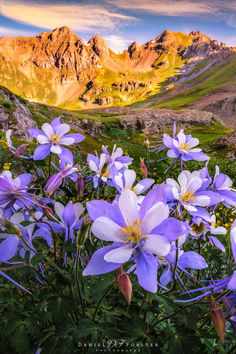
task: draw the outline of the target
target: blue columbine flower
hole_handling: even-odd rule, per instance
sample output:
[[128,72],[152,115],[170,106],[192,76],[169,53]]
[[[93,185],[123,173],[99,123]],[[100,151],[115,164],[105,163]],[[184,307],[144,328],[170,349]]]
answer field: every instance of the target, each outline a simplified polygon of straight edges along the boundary
[[15,178],[12,177],[12,173],[9,171],[3,171],[0,175],[0,208],[5,209],[11,208],[16,203],[22,207],[24,204],[28,205],[32,205],[32,200],[31,196],[27,193],[28,187],[29,182],[30,184],[31,178],[31,174],[23,174],[19,175]]
[[92,233],[98,238],[105,241],[113,241],[112,245],[103,247],[94,253],[90,261],[83,272],[84,275],[93,275],[106,273],[118,268],[122,264],[131,260],[136,263],[136,272],[140,285],[145,289],[152,292],[157,292],[157,261],[155,255],[164,256],[169,253],[172,241],[176,240],[185,230],[183,223],[173,218],[168,218],[169,214],[169,208],[165,203],[158,201],[159,195],[152,195],[159,192],[156,188],[154,192],[151,191],[147,194],[140,207],[138,203],[137,195],[132,191],[128,189],[122,192],[118,202],[113,205],[103,201],[92,201],[87,203],[87,208],[90,216],[94,221],[92,227]]
[[[213,284],[211,285],[196,289],[192,290],[187,293],[190,293],[204,291],[204,293],[192,299],[182,301],[178,300],[178,302],[188,302],[200,299],[208,295],[212,294],[212,292],[218,292],[226,288],[234,291],[232,295],[231,293],[231,299],[232,297],[235,305],[236,301],[236,292],[235,294],[236,286],[236,268],[233,272],[229,277],[222,279],[210,281],[208,282],[213,282]],[[235,264],[236,267],[236,220],[235,220],[232,225],[230,238],[231,240],[231,246]]]
[[171,185],[171,191],[175,200],[179,203],[181,207],[187,210],[191,215],[196,216],[200,216],[205,215],[205,211],[201,208],[219,204],[223,199],[222,197],[212,191],[207,190],[203,190],[202,186],[204,182],[200,175],[198,171],[192,173],[186,170],[182,171],[178,177],[178,183],[174,180],[169,177],[166,181],[167,185]]
[[50,124],[45,122],[42,126],[42,131],[38,129],[33,129],[29,130],[29,134],[33,137],[37,139],[38,143],[42,144],[36,148],[33,158],[36,160],[41,160],[48,156],[50,152],[58,155],[61,161],[67,163],[71,163],[73,160],[73,156],[71,152],[63,146],[68,146],[82,141],[86,138],[82,135],[77,133],[75,134],[67,134],[71,127],[67,124],[61,124],[60,117],[53,120]]
[[64,207],[62,203],[56,202],[54,205],[55,210],[60,220],[59,222],[49,222],[55,232],[61,232],[65,233],[65,242],[70,238],[74,243],[75,239],[74,230],[78,230],[81,227],[82,221],[80,218],[84,210],[82,204],[78,202],[74,204],[70,202]]
[[204,154],[200,148],[194,148],[199,144],[199,140],[196,138],[194,138],[190,135],[185,135],[182,129],[181,129],[177,136],[171,138],[168,134],[164,134],[163,139],[163,143],[165,147],[169,149],[167,153],[168,157],[176,159],[180,158],[181,161],[187,161],[191,160],[200,161],[204,161],[209,160],[209,157],[205,154]]
[[115,165],[116,169],[119,170],[123,169],[127,169],[128,167],[132,162],[132,158],[131,158],[128,156],[123,156],[123,151],[121,147],[116,148],[116,143],[113,147],[112,153],[110,154],[107,149],[107,146],[102,146],[103,153],[105,154],[107,164],[110,166]]
[[142,180],[139,182],[134,186],[133,185],[136,179],[136,174],[134,170],[130,170],[128,169],[123,171],[123,173],[118,173],[113,176],[113,181],[115,186],[120,193],[124,190],[126,189],[130,189],[136,193],[138,195],[143,193],[153,185],[155,181],[154,180],[150,178],[146,178]]

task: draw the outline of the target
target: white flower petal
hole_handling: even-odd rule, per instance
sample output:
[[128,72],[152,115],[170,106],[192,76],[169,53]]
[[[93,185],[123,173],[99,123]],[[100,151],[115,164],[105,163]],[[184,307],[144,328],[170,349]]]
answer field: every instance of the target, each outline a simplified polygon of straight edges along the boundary
[[42,126],[42,130],[49,138],[53,133],[54,135],[54,133],[53,129],[49,123],[44,123]]
[[74,208],[76,219],[77,220],[79,219],[84,210],[84,208],[82,204],[78,202],[74,204]]
[[146,240],[144,245],[143,248],[145,250],[153,254],[161,256],[165,256],[169,253],[171,245],[168,239],[162,236],[158,235],[154,235],[150,234]]
[[55,144],[53,144],[50,149],[51,152],[57,154],[61,154],[62,152],[62,150],[60,146]]
[[201,206],[208,206],[210,202],[210,198],[208,196],[204,196],[203,195],[199,196],[196,196],[196,199],[194,199],[190,201],[192,205]]
[[71,137],[67,138],[61,138],[60,143],[60,144],[68,146],[74,143],[75,139]]
[[62,214],[64,209],[64,205],[59,202],[55,202],[54,207],[55,210],[57,214],[60,219],[61,221],[62,219]]
[[92,233],[98,238],[107,241],[111,241],[122,242],[120,236],[119,238],[120,233],[119,229],[121,228],[120,226],[111,220],[105,217],[98,217],[94,222],[92,226]]
[[56,131],[56,135],[58,136],[62,136],[66,134],[68,132],[69,132],[70,128],[71,127],[67,124],[62,123],[64,124],[59,125]]
[[88,164],[91,170],[97,172],[98,172],[98,168],[96,164],[93,160],[89,160]]
[[[199,140],[197,138],[193,138],[189,140],[188,143],[190,146],[192,148],[198,145],[199,144]],[[191,151],[193,151],[192,149]]]
[[118,201],[119,207],[126,223],[128,223],[128,222],[132,224],[138,217],[138,202],[136,194],[133,191],[129,190],[123,190]]
[[105,253],[104,259],[105,261],[115,263],[123,263],[127,262],[130,258],[132,253],[132,248],[129,246],[131,245],[125,245],[125,246],[113,249],[106,254]]
[[134,170],[125,170],[124,172],[125,182],[125,186],[129,188],[132,187],[133,184],[136,178],[136,174]]
[[192,177],[189,181],[187,186],[187,190],[193,192],[193,193],[195,192],[201,187],[202,183],[202,179],[200,177],[196,176]]
[[162,202],[158,202],[151,207],[145,215],[143,220],[145,227],[145,231],[149,233],[150,232],[164,220],[169,216],[169,207],[163,203]]
[[45,144],[49,143],[49,140],[47,136],[42,135],[38,135],[37,140],[40,144]]

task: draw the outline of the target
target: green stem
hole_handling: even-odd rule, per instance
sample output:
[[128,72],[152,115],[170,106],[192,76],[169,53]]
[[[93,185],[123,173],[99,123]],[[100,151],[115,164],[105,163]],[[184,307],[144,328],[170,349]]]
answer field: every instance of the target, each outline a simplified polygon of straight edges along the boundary
[[82,298],[80,286],[78,278],[78,266],[79,254],[79,250],[77,247],[76,256],[76,273],[75,275],[77,288],[80,302],[82,310],[83,315],[84,319],[86,317],[85,313],[85,309],[83,300]]
[[143,337],[142,342],[143,343],[144,343],[148,335],[153,329],[156,325],[163,321],[164,321],[173,317],[179,313],[197,304],[202,300],[200,298],[200,300],[196,302],[186,306],[182,307],[173,313],[167,316],[160,319],[161,320],[154,321],[150,327],[147,330]]
[[94,321],[97,313],[99,309],[102,302],[105,298],[110,292],[113,288],[117,282],[118,278],[117,277],[107,289],[103,295],[100,299],[98,303],[93,316],[92,321]]

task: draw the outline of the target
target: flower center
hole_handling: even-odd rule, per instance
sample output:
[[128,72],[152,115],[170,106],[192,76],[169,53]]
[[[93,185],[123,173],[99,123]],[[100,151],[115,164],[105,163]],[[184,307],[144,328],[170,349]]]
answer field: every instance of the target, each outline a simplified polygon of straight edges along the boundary
[[199,225],[195,224],[191,225],[192,230],[196,232],[197,233],[204,233],[205,227],[204,223],[202,221]]
[[187,143],[181,143],[180,147],[181,147],[182,150],[186,150],[185,151],[190,149],[190,145]]
[[187,202],[191,200],[196,200],[196,195],[195,197],[194,192],[190,191],[188,191],[184,193],[181,198],[182,202]]
[[52,143],[57,143],[61,140],[61,136],[59,136],[56,134],[51,134],[50,138],[49,136],[49,141],[50,139]]
[[108,170],[107,170],[101,175],[104,177],[105,177],[109,178],[110,176],[110,174]]
[[141,240],[142,238],[142,240],[146,239],[147,234],[145,230],[143,222],[137,218],[132,224],[128,222],[126,226],[122,228],[119,229],[122,235],[121,234],[122,241],[123,239],[126,244],[131,244],[131,246],[134,244],[139,244]]

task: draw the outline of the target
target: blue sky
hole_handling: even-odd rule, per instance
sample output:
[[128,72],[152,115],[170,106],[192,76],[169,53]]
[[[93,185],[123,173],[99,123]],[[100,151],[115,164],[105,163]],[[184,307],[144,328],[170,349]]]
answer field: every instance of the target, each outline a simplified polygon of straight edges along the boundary
[[236,0],[198,0],[116,0],[55,0],[0,0],[0,36],[6,35],[11,36],[34,36],[43,31],[47,31],[66,25],[81,38],[87,42],[93,35],[99,35],[106,39],[110,48],[116,51],[123,51],[131,42],[136,41],[141,44],[155,38],[166,29],[188,33],[193,30],[200,30],[208,34],[213,38],[236,47]]

